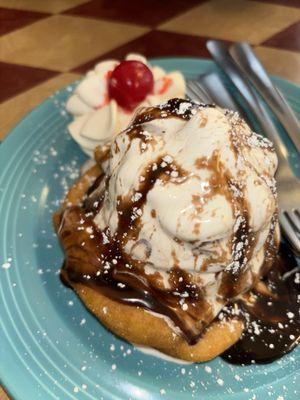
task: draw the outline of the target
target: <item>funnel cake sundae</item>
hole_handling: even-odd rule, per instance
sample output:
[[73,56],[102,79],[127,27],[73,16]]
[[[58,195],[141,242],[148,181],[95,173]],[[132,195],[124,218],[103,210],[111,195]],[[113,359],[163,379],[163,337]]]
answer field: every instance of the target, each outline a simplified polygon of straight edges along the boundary
[[[74,289],[90,311],[111,331],[132,343],[149,346],[180,359],[198,362],[214,358],[247,338],[248,323],[254,322],[268,328],[287,317],[288,311],[283,307],[276,319],[270,311],[258,314],[255,305],[262,307],[262,301],[276,302],[280,301],[272,291],[277,288],[274,273],[269,280],[268,273],[277,267],[279,236],[276,191],[274,176],[277,166],[277,158],[272,145],[268,140],[252,132],[246,123],[236,114],[211,105],[196,104],[182,99],[173,99],[159,106],[141,108],[135,115],[128,128],[117,135],[112,142],[108,156],[104,156],[101,147],[95,151],[96,164],[70,189],[62,208],[55,216],[55,226],[66,256],[62,272],[62,279]],[[290,289],[285,295],[286,308],[292,305],[297,292]],[[291,324],[279,334],[287,338],[296,325]],[[269,346],[266,358],[276,357]],[[294,340],[285,345],[290,349]]]

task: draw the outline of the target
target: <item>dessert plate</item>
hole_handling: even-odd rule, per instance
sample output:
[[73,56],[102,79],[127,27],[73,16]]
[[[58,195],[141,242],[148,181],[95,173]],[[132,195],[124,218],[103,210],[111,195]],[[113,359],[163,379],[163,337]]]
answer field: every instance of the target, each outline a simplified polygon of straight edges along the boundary
[[[14,400],[57,399],[133,399],[183,399],[201,398],[219,400],[233,399],[274,400],[296,400],[300,398],[300,348],[272,363],[265,365],[237,366],[228,364],[219,358],[204,364],[176,363],[144,353],[110,333],[87,311],[74,293],[59,281],[59,272],[63,259],[63,255],[52,227],[52,214],[58,208],[66,190],[78,176],[80,167],[86,159],[76,143],[69,137],[66,128],[70,118],[64,110],[64,103],[72,90],[72,85],[65,90],[58,92],[34,110],[17,126],[0,146],[0,358],[0,381]],[[188,78],[194,78],[199,74],[216,68],[211,61],[191,59],[161,59],[154,62],[168,70],[180,69]],[[300,118],[300,88],[279,78],[274,79]],[[300,158],[293,148],[287,137],[285,137],[294,169],[300,171]]]

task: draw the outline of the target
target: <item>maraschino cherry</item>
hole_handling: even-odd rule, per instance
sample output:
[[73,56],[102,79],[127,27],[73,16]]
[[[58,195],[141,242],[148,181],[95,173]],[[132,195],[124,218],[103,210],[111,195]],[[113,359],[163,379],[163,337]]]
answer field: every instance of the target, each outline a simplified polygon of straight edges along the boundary
[[128,110],[132,110],[140,103],[153,91],[154,81],[152,72],[145,64],[139,61],[129,60],[121,62],[112,72],[108,84],[109,94],[110,98],[114,99],[120,106]]

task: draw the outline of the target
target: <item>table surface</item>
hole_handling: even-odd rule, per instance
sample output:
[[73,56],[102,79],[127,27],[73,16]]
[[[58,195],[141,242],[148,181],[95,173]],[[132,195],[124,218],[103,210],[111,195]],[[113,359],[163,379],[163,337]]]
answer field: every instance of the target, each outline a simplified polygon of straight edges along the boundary
[[[205,47],[206,38],[224,39],[229,43],[235,41],[249,41],[268,71],[294,82],[300,84],[300,0],[171,0],[132,0],[128,1],[116,0],[0,0],[0,140],[4,138],[14,125],[27,113],[55,91],[77,79],[100,60],[110,58],[122,59],[129,52],[141,53],[148,57],[178,56],[189,57],[210,57]],[[0,387],[0,400],[9,399]]]

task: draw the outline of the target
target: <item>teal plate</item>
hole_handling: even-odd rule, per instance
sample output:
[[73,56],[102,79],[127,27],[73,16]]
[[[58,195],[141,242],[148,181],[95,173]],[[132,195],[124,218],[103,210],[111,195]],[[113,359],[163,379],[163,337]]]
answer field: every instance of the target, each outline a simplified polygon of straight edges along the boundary
[[[73,88],[72,86],[57,93],[31,112],[10,134],[0,147],[0,328],[0,372],[1,382],[15,400],[82,399],[189,399],[193,398],[209,400],[245,399],[300,400],[300,347],[278,361],[267,365],[235,366],[226,363],[219,358],[205,364],[177,364],[142,353],[131,345],[119,339],[105,329],[85,308],[73,292],[62,285],[59,279],[59,270],[64,257],[52,227],[52,214],[58,208],[66,190],[78,176],[80,167],[86,159],[78,147],[68,135],[66,128],[70,118],[64,111],[64,104]],[[179,69],[188,77],[194,77],[198,74],[215,68],[214,64],[208,60],[185,59],[164,59],[154,61],[168,70]],[[273,78],[300,118],[300,88],[278,78]],[[299,170],[299,156],[285,137],[294,168]]]

